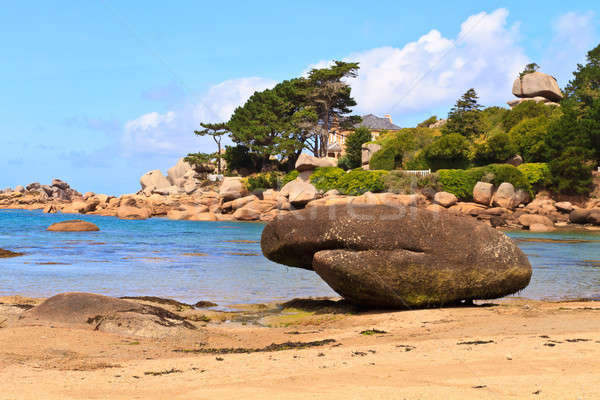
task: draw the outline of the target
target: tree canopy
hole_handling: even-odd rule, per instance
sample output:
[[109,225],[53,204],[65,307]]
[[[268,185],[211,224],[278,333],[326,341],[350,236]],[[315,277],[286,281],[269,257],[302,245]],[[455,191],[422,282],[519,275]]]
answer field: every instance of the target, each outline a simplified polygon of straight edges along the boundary
[[478,102],[478,96],[475,90],[471,88],[461,96],[449,113],[447,122],[442,129],[443,134],[457,133],[467,138],[472,138],[483,133],[483,126],[480,113],[482,107]]

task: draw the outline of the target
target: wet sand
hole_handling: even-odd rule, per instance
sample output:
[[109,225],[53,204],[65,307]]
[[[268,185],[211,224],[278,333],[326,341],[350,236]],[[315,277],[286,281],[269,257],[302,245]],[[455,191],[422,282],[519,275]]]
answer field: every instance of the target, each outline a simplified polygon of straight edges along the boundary
[[18,317],[25,309],[41,300],[11,296],[0,298],[0,399],[262,399],[266,398],[299,399],[437,399],[515,399],[600,398],[600,302],[544,302],[524,300],[505,300],[469,307],[400,311],[360,311],[326,301],[295,302],[284,309],[273,304],[240,306],[238,312],[218,312],[200,309],[188,310],[173,304],[158,305],[188,317],[199,329],[183,336],[158,339],[119,336],[75,326],[25,322]]

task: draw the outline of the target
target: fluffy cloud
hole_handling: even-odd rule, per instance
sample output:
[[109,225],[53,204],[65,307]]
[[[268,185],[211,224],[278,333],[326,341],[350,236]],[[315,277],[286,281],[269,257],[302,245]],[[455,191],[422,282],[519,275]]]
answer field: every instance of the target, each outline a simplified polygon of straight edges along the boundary
[[438,30],[432,30],[415,41],[407,44],[401,48],[383,47],[349,55],[346,59],[360,62],[359,77],[350,81],[358,104],[357,111],[362,112],[404,114],[423,112],[437,107],[451,105],[463,92],[472,87],[478,91],[482,104],[497,104],[509,100],[513,79],[529,60],[518,43],[518,25],[507,26],[508,10],[499,9],[491,13],[483,12],[472,16],[462,23],[459,35],[455,38],[446,38]]
[[211,138],[198,138],[193,135],[194,129],[198,129],[198,124],[203,121],[215,122],[228,120],[235,108],[243,103],[255,92],[274,86],[275,82],[271,80],[260,78],[241,78],[225,81],[212,87],[195,101],[190,101],[164,113],[150,112],[126,123],[121,142],[123,153],[128,156],[136,154],[149,154],[156,156],[179,157],[193,151],[214,151],[214,145]]
[[554,36],[548,48],[545,52],[546,56],[541,60],[540,64],[543,70],[554,75],[558,80],[560,85],[563,86],[572,78],[572,73],[576,68],[577,63],[583,63],[587,52],[597,45],[600,36],[598,32],[595,14],[591,12],[584,13],[570,12],[559,17],[555,22],[553,26]]

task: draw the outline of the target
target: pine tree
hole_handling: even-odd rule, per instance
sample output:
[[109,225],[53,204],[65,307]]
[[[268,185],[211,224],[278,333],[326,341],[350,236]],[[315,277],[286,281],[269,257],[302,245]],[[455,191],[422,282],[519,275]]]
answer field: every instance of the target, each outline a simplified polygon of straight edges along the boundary
[[472,138],[478,136],[483,133],[484,128],[482,123],[480,114],[482,106],[478,102],[478,97],[476,91],[472,88],[471,88],[457,100],[457,102],[448,115],[448,120],[442,129],[443,134],[457,133],[467,138]]

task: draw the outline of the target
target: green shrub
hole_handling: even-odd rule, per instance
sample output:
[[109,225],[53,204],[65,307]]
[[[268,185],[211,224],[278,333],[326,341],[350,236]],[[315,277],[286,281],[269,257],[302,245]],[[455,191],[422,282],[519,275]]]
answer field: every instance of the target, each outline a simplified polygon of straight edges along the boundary
[[247,189],[252,192],[257,190],[266,189],[278,189],[280,185],[281,174],[274,172],[270,172],[266,173],[263,173],[248,177],[246,182]]
[[413,194],[419,189],[430,188],[437,192],[440,190],[440,185],[437,180],[437,174],[431,174],[424,177],[419,177],[415,175],[409,174],[402,171],[397,170],[395,171],[391,171],[383,177],[385,187],[385,191],[400,194]]
[[372,141],[371,133],[368,128],[364,127],[359,127],[347,136],[345,143],[346,157],[347,161],[344,162],[350,167],[346,169],[351,169],[361,167],[362,163],[361,161],[362,149],[363,144]]
[[469,164],[469,141],[463,136],[457,133],[450,133],[439,138],[425,148],[424,153],[425,158],[433,170],[452,168],[466,168]]
[[553,110],[557,107],[551,107],[547,106],[542,103],[537,103],[534,101],[525,101],[516,106],[503,116],[502,121],[502,125],[507,132],[509,131],[520,122],[529,118],[536,118],[542,116],[546,118],[550,117],[557,110]]
[[493,184],[497,186],[504,182],[511,183],[516,189],[531,190],[531,186],[525,176],[515,167],[509,164],[494,164],[483,167],[484,174],[490,172],[494,174],[494,178],[492,181]]
[[436,115],[434,115],[430,117],[417,125],[417,127],[424,127],[426,128],[435,123],[439,120],[438,119]]
[[483,142],[475,145],[474,158],[475,163],[479,165],[485,165],[498,162],[503,162],[514,156],[518,150],[516,145],[511,140],[508,134],[504,132],[500,132],[490,136]]
[[390,147],[377,151],[373,155],[369,163],[369,167],[373,170],[392,170],[396,168],[396,164],[395,160],[396,156],[396,152],[394,148]]
[[418,152],[413,152],[405,155],[403,163],[403,169],[408,170],[424,170],[431,169],[426,159],[423,151],[416,151]]
[[483,175],[483,170],[480,174],[479,168],[469,169],[471,170],[453,169],[443,169],[437,171],[439,182],[444,191],[454,194],[458,198],[462,200],[468,201],[472,200],[473,188]]
[[311,182],[317,189],[321,190],[326,191],[338,188],[340,178],[346,174],[341,168],[333,167],[317,167],[313,173],[310,178]]
[[472,168],[464,170],[458,169],[452,169],[438,170],[438,180],[443,190],[456,195],[460,200],[471,201],[474,187],[478,181],[487,181],[497,186],[504,182],[511,183],[517,189],[522,189],[527,191],[531,191],[532,187],[527,179],[518,169],[511,165],[507,164],[493,164],[488,166]]
[[439,131],[427,128],[405,128],[397,132],[390,132],[375,142],[383,147],[372,156],[370,163],[370,170],[391,170],[400,167],[415,154],[433,142],[439,136]]
[[536,192],[550,186],[552,182],[552,177],[548,163],[526,163],[517,167],[529,184]]
[[552,176],[552,189],[560,193],[580,195],[589,193],[592,185],[592,170],[593,166],[583,149],[576,147],[569,147],[556,159],[550,161],[549,165]]
[[510,130],[509,135],[512,141],[517,147],[518,151],[526,162],[537,162],[546,160],[548,151],[545,140],[550,120],[544,116],[526,119],[518,123]]
[[297,170],[292,170],[283,177],[281,181],[282,186],[290,182],[298,177],[299,173]]
[[349,156],[344,155],[338,159],[338,167],[344,170],[345,171],[353,168],[351,162],[351,160],[347,157]]
[[337,189],[343,194],[357,196],[365,193],[366,192],[382,192],[385,188],[383,177],[388,173],[385,171],[374,171],[368,170],[356,169],[344,174],[339,180]]

